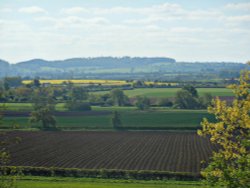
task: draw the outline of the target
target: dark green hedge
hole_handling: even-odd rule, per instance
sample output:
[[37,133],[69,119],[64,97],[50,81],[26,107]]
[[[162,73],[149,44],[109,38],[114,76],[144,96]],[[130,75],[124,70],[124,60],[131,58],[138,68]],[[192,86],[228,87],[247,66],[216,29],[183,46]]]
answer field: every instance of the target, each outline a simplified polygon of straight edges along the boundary
[[[9,166],[7,168],[9,172],[14,168],[18,168],[24,175],[43,176],[51,176],[74,177],[81,177],[102,178],[106,178],[127,179],[150,180],[162,180],[166,179],[183,180],[197,180],[201,178],[200,174],[189,173],[179,172],[157,171],[153,171],[139,170],[141,171],[133,170],[118,170],[96,169],[88,169],[66,168],[59,168],[53,167],[49,168],[43,167],[15,167]],[[1,167],[0,169],[1,171],[3,167]]]

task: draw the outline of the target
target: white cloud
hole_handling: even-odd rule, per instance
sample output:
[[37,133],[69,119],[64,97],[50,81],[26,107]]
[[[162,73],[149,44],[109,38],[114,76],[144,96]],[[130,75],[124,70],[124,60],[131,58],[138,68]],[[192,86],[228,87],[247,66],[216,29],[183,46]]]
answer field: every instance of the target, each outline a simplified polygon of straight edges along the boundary
[[18,11],[21,13],[34,14],[43,13],[41,14],[45,14],[48,12],[42,8],[36,6],[32,6],[30,7],[26,7],[20,8]]
[[182,12],[183,10],[183,9],[179,4],[165,3],[164,4],[152,6],[152,8],[150,8],[154,11],[167,12]]
[[168,3],[163,3],[165,4],[156,5],[148,7],[142,7],[138,8],[130,7],[122,7],[120,6],[108,8],[97,8],[99,7],[91,8],[77,7],[65,8],[61,10],[61,12],[67,14],[71,14],[86,13],[107,15],[114,14],[139,14],[146,15],[154,13],[178,12],[182,11],[182,7],[180,5],[176,4]]
[[56,23],[57,21],[57,19],[52,17],[44,16],[42,17],[38,17],[34,18],[35,21],[49,23]]
[[183,19],[198,20],[203,20],[220,19],[223,15],[224,14],[218,11],[210,10],[211,11],[201,10],[197,10],[195,11],[186,11],[184,15],[183,14]]
[[250,9],[250,3],[229,3],[231,4],[227,4],[225,7],[226,9],[233,10],[245,10],[249,11]]
[[250,15],[242,15],[240,16],[230,16],[226,18],[228,20],[226,21],[233,22],[237,22],[235,23],[239,22],[237,23],[242,22],[250,22]]
[[[109,55],[120,56],[124,55],[141,56],[168,55],[178,59],[181,57],[186,60],[194,58],[193,53],[202,60],[208,59],[214,57],[212,53],[217,53],[217,57],[228,56],[239,60],[242,56],[230,56],[231,52],[239,50],[239,46],[249,49],[247,42],[249,38],[249,26],[250,14],[241,11],[235,12],[228,11],[232,4],[226,10],[224,6],[211,9],[200,8],[188,9],[182,5],[167,3],[158,5],[139,7],[120,7],[102,8],[97,6],[87,7],[80,6],[70,7],[56,7],[49,15],[45,9],[38,7],[25,7],[18,10],[24,13],[46,13],[23,19],[20,14],[14,15],[8,19],[8,14],[0,20],[0,57],[17,58],[29,59],[29,57],[40,57],[48,59],[59,59],[71,57],[88,56]],[[228,53],[219,49],[229,49]],[[19,22],[11,22],[12,19]]]
[[0,12],[7,13],[9,13],[13,11],[12,9],[8,8],[2,8],[1,10],[0,8]]
[[73,8],[62,9],[61,11],[62,13],[71,14],[87,13],[90,11],[86,8],[80,7],[71,7]]
[[56,28],[69,28],[73,27],[78,28],[89,28],[93,26],[97,26],[100,25],[102,27],[104,27],[102,26],[110,23],[110,21],[109,20],[103,17],[102,17],[84,18],[76,16],[69,16],[64,18],[58,19],[56,21]]

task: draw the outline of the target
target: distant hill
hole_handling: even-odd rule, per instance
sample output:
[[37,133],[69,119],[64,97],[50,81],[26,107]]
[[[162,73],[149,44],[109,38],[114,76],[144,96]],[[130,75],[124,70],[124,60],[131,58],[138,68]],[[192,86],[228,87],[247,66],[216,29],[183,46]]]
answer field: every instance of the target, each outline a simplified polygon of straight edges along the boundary
[[8,62],[0,59],[0,77],[2,77],[6,75],[8,73],[10,65]]
[[14,66],[24,68],[46,67],[61,68],[82,67],[90,66],[95,67],[95,66],[108,67],[116,67],[141,66],[150,64],[161,63],[176,63],[175,59],[170,58],[158,57],[149,58],[145,57],[132,57],[134,58],[128,57],[120,57],[122,58],[114,57],[98,57],[94,58],[75,58],[63,60],[52,61],[48,61],[40,59],[35,59],[23,62],[18,63]]
[[71,78],[80,79],[128,79],[173,80],[188,80],[206,79],[228,78],[237,77],[242,69],[246,68],[246,64],[229,62],[176,62],[176,59],[165,57],[96,57],[92,58],[74,58],[62,60],[49,61],[41,59],[34,59],[27,61],[20,62],[16,64],[10,64],[6,61],[0,59],[0,77],[11,76],[19,76],[29,78],[40,77],[50,79],[73,79]]

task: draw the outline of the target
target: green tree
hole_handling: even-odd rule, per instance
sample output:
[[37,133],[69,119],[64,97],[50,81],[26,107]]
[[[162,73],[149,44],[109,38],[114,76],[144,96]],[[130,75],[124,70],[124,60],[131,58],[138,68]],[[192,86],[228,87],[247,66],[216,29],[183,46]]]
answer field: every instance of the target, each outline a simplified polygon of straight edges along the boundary
[[21,77],[5,77],[4,80],[4,85],[6,90],[7,90],[11,87],[18,87],[22,85],[22,81]]
[[195,87],[194,87],[190,85],[187,85],[185,86],[181,89],[188,91],[193,97],[197,98],[198,97],[198,93]]
[[116,129],[122,128],[121,127],[122,124],[121,120],[121,116],[119,112],[118,111],[114,111],[111,119],[113,128]]
[[11,89],[10,88],[9,93],[12,92],[15,98],[14,97],[15,101],[21,102],[25,101],[29,101],[32,96],[31,97],[32,93],[32,89],[31,88],[23,87],[17,87],[19,88]]
[[33,80],[33,85],[38,88],[39,87],[41,86],[40,80],[36,78],[36,79]]
[[72,87],[70,94],[71,101],[72,100],[76,100],[74,101],[78,100],[77,101],[87,100],[89,95],[88,94],[87,90],[85,88],[81,87]]
[[120,106],[124,106],[128,101],[128,98],[127,97],[121,89],[114,89],[110,91],[110,95],[112,99],[114,105]]
[[203,96],[199,97],[199,101],[201,108],[206,108],[212,104],[212,100],[213,98],[211,94],[209,93],[205,93]]
[[56,120],[54,116],[53,117],[53,113],[55,109],[55,102],[53,98],[50,94],[49,91],[44,88],[40,88],[36,90],[35,91],[33,97],[33,110],[31,113],[30,122],[33,123],[37,123],[41,122],[42,124],[42,129],[45,130],[56,130]]
[[160,106],[170,107],[173,106],[173,103],[170,99],[166,98],[161,98],[157,101],[157,105]]
[[2,102],[6,101],[4,88],[0,87],[0,102]]
[[231,88],[234,89],[235,97],[232,105],[227,105],[226,101],[222,101],[218,98],[213,101],[212,106],[208,108],[208,112],[214,114],[218,122],[214,123],[209,122],[205,118],[202,123],[202,130],[197,131],[200,136],[208,136],[211,142],[219,146],[219,150],[214,152],[209,165],[201,173],[206,179],[208,184],[213,185],[219,185],[231,188],[239,188],[237,187],[245,188],[249,187],[250,183],[250,95],[249,91],[250,87],[250,71],[244,71],[241,75],[239,85],[232,85]]
[[83,102],[74,100],[70,100],[65,104],[65,108],[66,108],[71,111],[91,111],[91,107],[90,103],[86,102]]
[[190,92],[184,89],[181,90],[176,92],[175,99],[175,107],[183,109],[196,109],[200,107],[198,100],[198,98],[194,97]]
[[134,85],[132,86],[138,88],[145,87],[145,82],[140,80],[135,80],[137,81],[134,81],[132,85]]
[[71,90],[70,94],[70,98],[67,101],[65,105],[66,108],[73,111],[75,110],[78,111],[78,110],[87,111],[91,110],[91,107],[89,103],[88,102],[84,102],[85,99],[86,101],[89,97],[89,95],[85,88],[81,87],[72,87]]
[[136,99],[136,103],[135,104],[138,109],[141,110],[149,109],[150,107],[150,99],[144,96],[138,96]]

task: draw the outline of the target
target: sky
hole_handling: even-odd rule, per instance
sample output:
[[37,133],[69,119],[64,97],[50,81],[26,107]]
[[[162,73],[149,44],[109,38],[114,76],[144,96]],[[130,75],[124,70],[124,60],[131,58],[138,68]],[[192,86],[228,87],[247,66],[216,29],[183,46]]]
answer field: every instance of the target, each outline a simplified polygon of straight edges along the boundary
[[36,58],[40,58],[48,60],[53,60],[80,57],[113,56],[120,57],[124,56],[141,57],[169,57],[174,58],[178,61],[220,61],[243,62],[250,60],[250,0],[171,0],[75,0],[0,0],[0,58],[13,63]]

